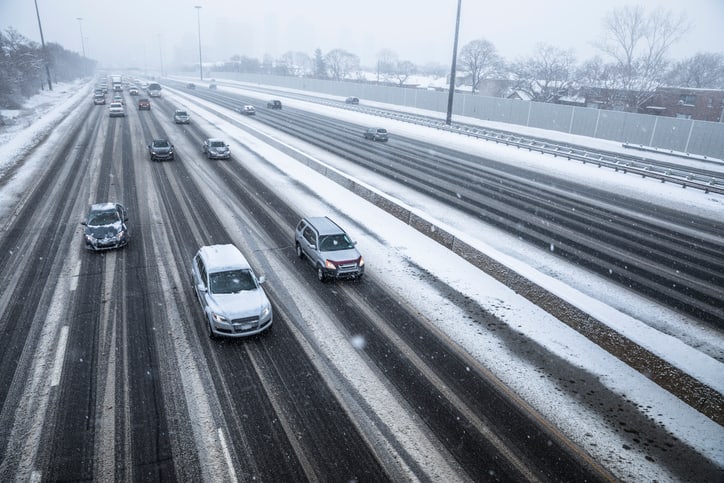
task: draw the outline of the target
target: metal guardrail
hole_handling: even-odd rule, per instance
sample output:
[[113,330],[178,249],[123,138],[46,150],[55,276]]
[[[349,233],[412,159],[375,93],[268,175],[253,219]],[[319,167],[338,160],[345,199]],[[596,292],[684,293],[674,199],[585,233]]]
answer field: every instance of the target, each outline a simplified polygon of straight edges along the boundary
[[[354,110],[362,110],[368,113],[405,122],[433,127],[451,132],[456,132],[481,139],[487,140],[529,150],[586,163],[594,163],[600,167],[605,167],[626,173],[631,173],[660,180],[662,183],[667,182],[679,184],[684,188],[689,187],[702,190],[706,193],[724,194],[724,178],[703,176],[683,169],[673,169],[669,166],[660,166],[652,162],[641,162],[600,151],[575,148],[568,145],[545,141],[536,138],[523,136],[487,128],[479,128],[466,125],[447,125],[441,121],[410,114],[359,106],[353,106]],[[339,106],[338,102],[328,103]]]

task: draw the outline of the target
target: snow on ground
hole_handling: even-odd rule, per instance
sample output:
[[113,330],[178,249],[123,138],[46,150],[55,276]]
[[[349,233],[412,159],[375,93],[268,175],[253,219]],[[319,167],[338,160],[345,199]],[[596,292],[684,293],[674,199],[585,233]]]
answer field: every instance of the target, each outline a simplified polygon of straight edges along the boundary
[[[617,394],[623,394],[641,407],[650,407],[655,419],[677,437],[724,467],[724,429],[688,406],[537,307],[404,224],[364,202],[336,184],[267,146],[264,142],[213,114],[214,106],[166,88],[163,97],[189,107],[195,121],[211,135],[226,139],[235,154],[249,149],[260,155],[234,157],[236,161],[251,165],[292,202],[314,214],[326,214],[331,206],[295,188],[296,182],[335,199],[335,211],[358,225],[347,227],[363,251],[370,270],[400,292],[443,331],[538,410],[599,459],[611,461],[608,456],[622,452],[622,441],[602,420],[574,399],[566,396],[529,364],[516,358],[492,333],[481,328],[410,268],[410,262],[471,299],[519,331],[570,363],[587,371]],[[418,214],[436,222],[480,249],[577,305],[674,364],[722,392],[724,388],[723,365],[724,343],[720,333],[693,325],[683,318],[561,261],[500,232],[413,193],[293,139],[270,132],[277,139],[285,141],[411,208]],[[721,197],[559,159],[536,155],[450,133],[437,132],[404,123],[283,98],[284,105],[304,107],[360,124],[387,127],[393,135],[403,134],[520,165],[625,194],[721,221],[723,214]],[[612,464],[612,471],[620,475],[636,474],[640,480],[670,480],[659,466],[646,460],[645,453],[633,450]],[[17,136],[33,140],[64,116],[61,112],[78,102],[78,94],[67,93],[66,99],[56,98],[56,106]],[[0,207],[4,212],[12,203],[8,191],[20,191],[37,165],[29,164],[18,169],[9,183],[0,165]],[[0,160],[19,159],[11,142],[0,144]],[[617,143],[576,137],[576,141],[607,149],[621,148]],[[234,117],[262,132],[271,131],[249,118]],[[374,232],[383,242],[365,235],[359,227],[374,226]],[[266,95],[219,86],[266,101]],[[596,445],[592,447],[580,429],[595,435]],[[504,125],[506,130],[519,130],[518,126]]]

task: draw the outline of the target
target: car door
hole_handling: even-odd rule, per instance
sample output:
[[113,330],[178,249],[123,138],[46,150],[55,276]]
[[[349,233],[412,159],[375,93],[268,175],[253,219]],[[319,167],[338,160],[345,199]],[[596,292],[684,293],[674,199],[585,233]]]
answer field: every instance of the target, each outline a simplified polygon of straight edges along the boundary
[[208,287],[205,267],[203,261],[200,256],[197,255],[194,259],[193,282],[195,291],[203,312],[206,313],[208,304],[206,299],[208,295]]
[[302,244],[302,248],[308,260],[314,265],[316,265],[317,258],[317,237],[316,233],[310,226],[306,226],[302,233],[302,237],[304,241]]

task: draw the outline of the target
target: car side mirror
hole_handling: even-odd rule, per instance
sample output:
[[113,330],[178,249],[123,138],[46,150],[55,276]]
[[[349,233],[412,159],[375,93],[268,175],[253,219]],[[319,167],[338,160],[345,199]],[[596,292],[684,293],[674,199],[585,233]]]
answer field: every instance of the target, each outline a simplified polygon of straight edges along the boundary
[[202,284],[197,284],[197,291],[200,292],[206,293],[207,291],[206,287]]
[[310,249],[315,250],[317,250],[317,246],[314,244],[310,244]]
[[83,221],[79,223],[82,224],[80,225],[87,226],[87,223],[84,221]]
[[352,245],[355,246],[357,245],[357,241],[352,241]]
[[264,284],[266,281],[266,277],[264,276],[260,276],[258,279],[258,283],[260,284]]

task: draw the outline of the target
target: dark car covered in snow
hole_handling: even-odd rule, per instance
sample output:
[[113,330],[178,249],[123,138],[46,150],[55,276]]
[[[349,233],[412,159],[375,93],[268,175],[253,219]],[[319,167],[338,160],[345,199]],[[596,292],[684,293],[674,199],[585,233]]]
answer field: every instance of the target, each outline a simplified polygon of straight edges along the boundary
[[127,245],[130,238],[129,232],[125,222],[128,220],[126,210],[123,205],[111,202],[92,204],[85,220],[81,223],[84,227],[84,239],[86,248],[93,251],[98,251],[119,248]]

